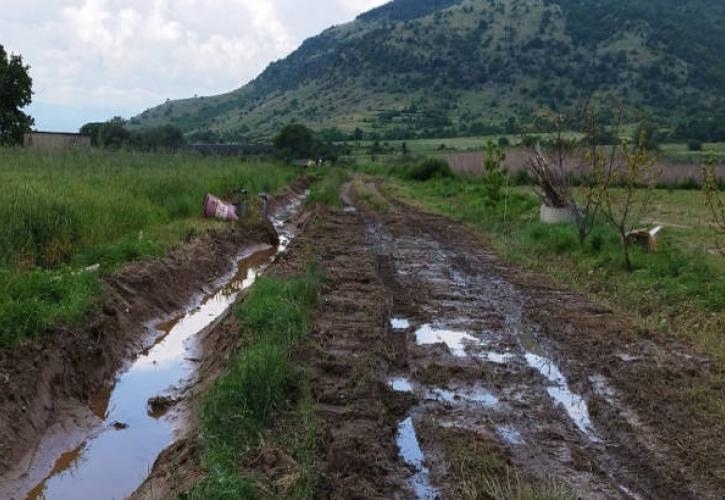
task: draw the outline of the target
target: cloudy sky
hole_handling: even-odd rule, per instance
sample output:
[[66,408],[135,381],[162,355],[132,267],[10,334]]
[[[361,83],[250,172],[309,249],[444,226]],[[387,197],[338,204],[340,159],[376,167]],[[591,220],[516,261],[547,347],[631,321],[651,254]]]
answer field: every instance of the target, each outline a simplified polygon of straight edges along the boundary
[[38,129],[60,131],[75,130],[88,121],[104,120],[116,115],[129,117],[165,100],[200,95],[209,95],[233,90],[258,75],[270,62],[286,56],[306,38],[330,26],[350,21],[359,13],[386,2],[386,0],[0,0],[0,42],[8,51],[21,54],[31,69],[35,94],[30,110]]

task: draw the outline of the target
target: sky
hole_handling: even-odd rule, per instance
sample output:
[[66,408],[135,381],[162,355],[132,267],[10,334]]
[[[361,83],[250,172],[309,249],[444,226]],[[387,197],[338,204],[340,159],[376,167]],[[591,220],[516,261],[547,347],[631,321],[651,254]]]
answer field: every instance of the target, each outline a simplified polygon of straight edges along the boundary
[[233,90],[252,80],[271,62],[285,57],[305,40],[331,26],[351,21],[360,13],[387,2],[385,0],[0,0],[0,42],[7,51],[22,55],[25,64],[31,65],[34,94],[33,102],[26,110],[35,118],[37,130],[60,131],[77,131],[82,124],[92,121],[103,121],[115,116],[131,117],[168,99],[217,94]]

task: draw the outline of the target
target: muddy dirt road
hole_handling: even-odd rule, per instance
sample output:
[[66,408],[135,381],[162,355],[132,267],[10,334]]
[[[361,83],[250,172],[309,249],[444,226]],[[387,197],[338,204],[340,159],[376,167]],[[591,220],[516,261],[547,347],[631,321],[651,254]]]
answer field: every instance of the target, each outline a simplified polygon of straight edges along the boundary
[[[205,475],[193,407],[223,368],[227,356],[236,349],[239,326],[234,318],[220,317],[275,254],[279,256],[265,271],[273,276],[298,276],[313,257],[321,262],[325,277],[309,340],[294,350],[295,364],[311,387],[318,424],[319,498],[513,498],[530,485],[557,498],[724,498],[725,490],[725,437],[720,426],[709,424],[688,394],[703,392],[723,396],[723,368],[664,335],[638,330],[633,320],[599,306],[541,276],[523,272],[489,251],[483,240],[459,223],[412,208],[382,192],[375,183],[364,183],[365,198],[350,184],[342,189],[343,210],[313,208],[296,221],[292,234],[284,222],[296,208],[277,217],[280,249],[249,247],[247,257],[237,258],[239,275],[229,274],[187,307],[160,305],[151,312],[164,311],[165,322],[154,321],[155,339],[124,373],[131,377],[129,392],[123,376],[103,398],[95,417],[84,404],[85,418],[57,432],[78,442],[49,448],[45,454],[30,453],[31,464],[21,463],[12,490],[7,481],[0,489],[20,499],[35,485],[37,497],[76,498],[83,491],[101,492],[95,498],[129,495],[139,484],[161,448],[172,443],[156,462],[152,473],[132,498],[167,498],[188,490]],[[120,489],[104,489],[109,453],[103,453],[104,443],[123,452],[123,436],[138,436],[124,454],[138,453],[144,441],[152,448],[123,472]],[[133,377],[147,370],[164,378],[155,386],[134,384]],[[216,263],[207,276],[223,276],[224,263]],[[173,425],[174,411],[187,432]],[[164,364],[172,350],[173,365]],[[58,402],[52,410],[65,411]]]
[[[725,492],[721,465],[725,455],[725,442],[717,429],[705,427],[694,410],[677,397],[676,388],[689,385],[722,392],[722,387],[708,385],[721,373],[715,365],[679,344],[637,330],[630,321],[538,276],[520,272],[487,250],[484,242],[463,226],[442,217],[426,214],[388,198],[389,208],[384,215],[356,206],[348,185],[343,189],[345,209],[320,217],[295,244],[314,249],[329,279],[315,322],[312,341],[300,355],[300,362],[310,365],[320,421],[325,492],[332,498],[445,498],[508,497],[525,481],[533,481],[540,488],[567,490],[582,498],[721,498]],[[285,264],[301,269],[303,258],[292,251]]]

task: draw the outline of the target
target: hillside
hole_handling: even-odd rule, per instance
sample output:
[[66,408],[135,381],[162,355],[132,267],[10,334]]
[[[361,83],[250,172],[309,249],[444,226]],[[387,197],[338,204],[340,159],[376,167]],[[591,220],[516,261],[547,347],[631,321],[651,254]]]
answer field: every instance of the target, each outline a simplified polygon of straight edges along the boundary
[[532,122],[534,112],[545,106],[567,107],[591,96],[621,98],[629,109],[646,112],[666,126],[690,119],[703,119],[725,108],[725,10],[721,0],[450,0],[395,0],[308,40],[287,58],[271,64],[258,78],[242,88],[220,96],[171,101],[142,113],[130,122],[140,127],[173,123],[198,139],[213,134],[230,140],[266,140],[285,122],[299,121],[319,130],[334,127],[348,133],[359,127],[385,138],[437,137],[495,132],[516,132]]

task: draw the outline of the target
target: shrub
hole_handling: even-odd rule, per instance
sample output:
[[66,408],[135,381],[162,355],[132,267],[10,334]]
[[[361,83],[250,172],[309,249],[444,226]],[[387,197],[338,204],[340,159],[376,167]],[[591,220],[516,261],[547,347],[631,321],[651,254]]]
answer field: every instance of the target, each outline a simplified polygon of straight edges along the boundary
[[534,180],[527,170],[519,170],[512,175],[511,181],[513,185],[520,186],[524,186],[533,184]]
[[454,175],[447,162],[443,160],[434,158],[430,158],[425,160],[419,164],[409,168],[406,173],[406,178],[415,181],[424,182],[433,179],[448,178],[452,178]]

